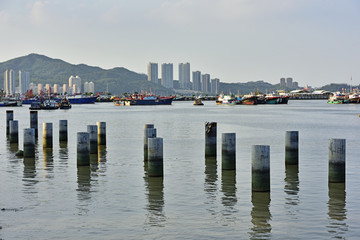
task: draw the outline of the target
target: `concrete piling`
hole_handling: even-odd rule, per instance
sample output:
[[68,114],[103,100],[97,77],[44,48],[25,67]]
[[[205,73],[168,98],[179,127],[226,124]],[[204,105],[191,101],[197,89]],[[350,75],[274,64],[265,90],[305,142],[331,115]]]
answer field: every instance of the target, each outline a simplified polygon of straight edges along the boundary
[[106,145],[106,122],[97,122],[98,131],[97,129],[98,135],[98,144],[101,145]]
[[330,183],[345,183],[345,176],[346,144],[346,140],[344,139],[330,139],[329,142],[329,168],[328,179]]
[[13,110],[6,110],[6,135],[9,135],[10,133],[10,121],[13,121],[14,119],[14,117]]
[[222,133],[222,170],[235,170],[236,168],[236,134],[234,133]]
[[52,148],[53,146],[53,124],[51,123],[43,123],[43,148]]
[[38,135],[38,111],[30,111],[30,128],[34,128],[35,132],[35,136],[37,139]]
[[18,121],[16,120],[11,120],[9,123],[10,140],[10,143],[18,143]]
[[87,132],[78,132],[77,135],[77,166],[89,166],[90,164],[90,140],[89,135],[91,135]]
[[215,156],[216,158],[217,150],[216,152],[217,148],[217,123],[215,122],[205,122],[205,157],[210,157]]
[[59,120],[59,141],[62,142],[67,142],[68,140],[68,124],[67,120]]
[[23,157],[35,157],[35,129],[31,128],[25,128],[24,131],[23,148],[24,148],[23,153]]
[[163,177],[163,138],[149,138],[148,141],[148,176],[151,177]]
[[285,138],[285,164],[288,165],[298,165],[299,147],[299,142],[298,131],[286,131]]
[[90,154],[97,154],[98,152],[98,126],[96,125],[88,125],[87,128],[87,132],[89,133],[90,149]]
[[254,145],[253,144],[251,153],[252,155],[252,191],[255,192],[270,192],[270,146],[264,145]]
[[145,124],[144,127],[144,161],[148,161],[148,138],[155,138],[156,136],[156,129],[155,129],[153,124]]

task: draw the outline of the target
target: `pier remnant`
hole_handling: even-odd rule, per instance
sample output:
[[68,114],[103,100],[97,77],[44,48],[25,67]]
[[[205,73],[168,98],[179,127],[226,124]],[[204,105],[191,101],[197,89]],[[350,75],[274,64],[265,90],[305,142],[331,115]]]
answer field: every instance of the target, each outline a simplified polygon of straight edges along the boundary
[[26,157],[35,157],[35,129],[33,128],[25,128],[24,131],[23,148],[24,148],[23,152],[23,156]]
[[10,133],[10,121],[13,121],[14,119],[14,115],[13,110],[6,110],[6,135],[9,135]]
[[252,158],[252,191],[255,192],[270,192],[270,146],[266,145],[253,145],[251,150]]
[[59,120],[59,141],[62,142],[67,142],[68,140],[68,124],[67,120]]
[[30,111],[30,128],[34,128],[35,132],[35,136],[37,139],[38,135],[38,111]]
[[51,123],[43,123],[43,148],[52,148],[53,146],[53,124]]
[[346,151],[346,140],[344,139],[329,139],[329,166],[328,179],[330,183],[345,183],[345,173]]
[[155,138],[156,136],[156,129],[154,128],[154,124],[145,124],[144,127],[144,148],[144,161],[148,161],[148,139],[151,138]]
[[222,170],[235,170],[236,168],[236,134],[234,133],[222,133]]
[[299,149],[299,140],[298,131],[286,131],[285,138],[285,164],[288,165],[298,165]]
[[89,166],[90,164],[90,140],[89,135],[91,135],[87,132],[78,132],[77,135],[77,166]]
[[149,138],[148,141],[148,176],[151,177],[163,177],[163,138]]
[[18,121],[16,120],[11,120],[9,123],[10,139],[10,143],[18,143]]
[[216,157],[217,153],[217,123],[215,122],[205,122],[205,157]]
[[87,128],[87,132],[89,133],[90,149],[90,154],[97,154],[98,152],[98,126],[96,125],[88,125]]
[[97,133],[98,131],[98,145],[106,145],[106,122],[97,122],[98,129]]

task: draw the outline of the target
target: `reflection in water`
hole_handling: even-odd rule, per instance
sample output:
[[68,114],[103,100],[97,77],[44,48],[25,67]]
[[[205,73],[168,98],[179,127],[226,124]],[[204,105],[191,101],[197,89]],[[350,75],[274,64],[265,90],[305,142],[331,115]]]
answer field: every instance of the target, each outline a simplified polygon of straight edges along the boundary
[[23,178],[24,192],[27,193],[34,193],[34,189],[33,187],[38,181],[36,178],[36,164],[35,158],[24,158],[23,163],[24,163]]
[[146,207],[148,211],[147,221],[147,225],[152,226],[154,226],[163,227],[165,223],[166,219],[163,209],[164,205],[163,181],[163,177],[148,177],[144,176],[147,193],[148,204],[147,207]]
[[78,166],[77,169],[77,180],[78,186],[77,191],[79,215],[85,214],[89,211],[88,209],[89,201],[91,198],[90,194],[91,186],[91,171],[90,166]]
[[235,221],[234,217],[230,217],[235,215],[232,215],[238,211],[233,207],[235,206],[237,202],[236,191],[236,171],[234,170],[223,170],[222,173],[222,185],[221,190],[223,193],[222,202],[223,206],[224,204],[225,210],[223,213],[224,217],[225,217],[233,221]]
[[69,157],[68,145],[67,142],[60,142],[59,145],[59,158],[60,166],[67,166]]
[[251,213],[253,227],[251,229],[250,235],[250,239],[270,239],[271,237],[271,223],[270,225],[271,218],[271,214],[269,209],[270,201],[270,192],[252,192],[252,201],[253,207]]
[[217,192],[218,189],[217,184],[217,177],[218,179],[217,172],[217,162],[216,157],[206,157],[205,162],[205,179],[204,190],[207,196],[205,204],[210,205],[210,208],[207,209],[213,214],[215,214],[215,210],[213,209],[215,205]]
[[99,163],[106,162],[106,157],[107,153],[106,149],[106,145],[98,145],[98,161]]
[[53,178],[54,159],[53,154],[53,150],[48,148],[47,149],[43,149],[43,154],[44,158],[43,163],[44,169],[46,173],[45,177],[48,178]]
[[8,143],[8,148],[10,152],[14,154],[19,150],[18,145],[19,147],[18,143]]
[[298,197],[299,188],[298,165],[286,165],[285,173],[286,175],[284,181],[285,179],[285,184],[284,191],[287,195],[285,198],[286,202],[285,203],[285,208],[287,208],[289,215],[294,216],[292,217],[297,218],[297,210],[293,208],[299,204],[299,195]]
[[329,213],[328,211],[329,220],[328,231],[334,238],[338,238],[342,239],[345,238],[345,234],[348,230],[348,226],[345,221],[347,218],[346,211],[347,213],[346,206],[346,198],[345,183],[329,183],[329,198],[328,205]]

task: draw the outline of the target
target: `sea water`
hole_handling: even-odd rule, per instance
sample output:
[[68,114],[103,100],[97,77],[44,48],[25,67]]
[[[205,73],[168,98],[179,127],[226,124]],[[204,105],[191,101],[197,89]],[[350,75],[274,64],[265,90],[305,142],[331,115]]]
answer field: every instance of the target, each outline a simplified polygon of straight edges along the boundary
[[[19,120],[19,145],[9,144],[6,134],[6,108],[0,108],[0,191],[0,239],[306,239],[355,238],[360,237],[359,174],[360,170],[359,105],[331,105],[322,100],[289,101],[287,105],[227,106],[216,105],[214,101],[205,101],[203,106],[193,106],[193,102],[175,102],[170,106],[116,106],[111,103],[98,103],[90,105],[75,105],[69,110],[38,111],[39,129],[35,160],[15,157],[16,150],[23,149],[23,129],[30,127],[30,113],[27,105],[13,108],[15,120]],[[106,148],[99,148],[99,155],[92,156],[90,167],[76,167],[76,133],[86,131],[86,125],[94,125],[98,121],[106,122],[107,142]],[[143,126],[151,123],[155,125],[158,137],[162,137],[164,142],[164,178],[147,178],[143,158]],[[270,145],[270,169],[271,193],[251,193],[251,149],[251,145]],[[328,184],[328,141],[332,138],[346,138],[346,184]],[[221,171],[221,133],[236,133],[236,171]],[[285,131],[299,131],[299,167],[285,167]],[[205,122],[217,122],[217,159],[204,159]],[[53,150],[43,150],[42,127],[43,122],[53,122]],[[59,144],[59,120],[68,119],[68,144]]]

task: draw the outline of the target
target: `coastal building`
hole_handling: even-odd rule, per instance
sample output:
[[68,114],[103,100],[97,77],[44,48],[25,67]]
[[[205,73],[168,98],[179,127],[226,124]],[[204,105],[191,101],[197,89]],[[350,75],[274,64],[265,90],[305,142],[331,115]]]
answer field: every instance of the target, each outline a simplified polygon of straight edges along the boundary
[[92,93],[96,92],[94,90],[94,83],[92,82],[85,82],[84,85],[84,93]]
[[199,71],[193,71],[192,74],[193,86],[193,90],[196,91],[201,91],[201,72]]
[[4,75],[4,89],[6,96],[11,96],[15,95],[15,79],[14,72],[11,68],[10,70],[5,70]]
[[201,75],[201,91],[205,93],[209,93],[211,92],[210,79],[210,74],[205,74]]
[[29,89],[30,79],[30,73],[28,72],[19,71],[19,93],[21,94],[25,94],[30,88]]
[[280,87],[285,88],[286,86],[286,79],[284,78],[280,78]]
[[54,84],[53,87],[53,93],[58,94],[60,93],[59,85],[58,84]]
[[40,83],[38,83],[37,88],[37,94],[42,94],[43,92],[43,85]]
[[294,86],[292,88],[294,89],[298,89],[299,87],[298,82],[294,81],[292,86]]
[[79,76],[73,77],[75,76],[70,76],[69,81],[69,88],[72,89],[72,94],[81,93],[81,78]]
[[161,65],[162,73],[161,83],[162,85],[163,86],[167,88],[173,88],[173,64],[171,63],[165,63]]
[[220,80],[217,78],[213,79],[211,79],[211,93],[216,95],[217,94],[219,93]]
[[37,92],[37,85],[34,83],[30,83],[29,86],[29,90],[31,90],[33,94],[36,94]]
[[291,89],[293,88],[293,79],[291,77],[287,77],[289,78],[286,78],[286,88]]
[[53,92],[53,91],[50,84],[45,84],[45,92],[47,95],[51,95]]
[[69,88],[68,84],[63,84],[62,91],[62,92],[64,95],[68,93],[69,93]]
[[190,78],[190,63],[180,63],[179,66],[179,81],[180,89],[190,89],[191,85]]
[[150,63],[152,62],[148,63],[148,81],[158,84],[158,64],[156,63]]

